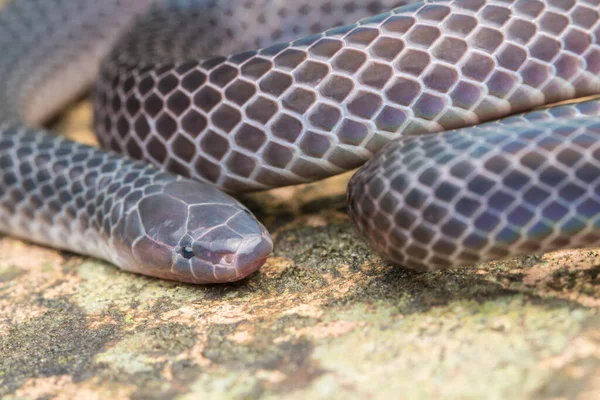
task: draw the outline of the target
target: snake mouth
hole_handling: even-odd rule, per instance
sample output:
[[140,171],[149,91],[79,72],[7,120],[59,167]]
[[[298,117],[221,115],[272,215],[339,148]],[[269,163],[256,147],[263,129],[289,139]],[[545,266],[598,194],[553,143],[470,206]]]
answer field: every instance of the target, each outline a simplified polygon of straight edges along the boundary
[[265,257],[257,259],[253,262],[244,266],[242,269],[237,269],[238,274],[233,281],[241,280],[249,276],[261,268],[264,264],[268,258],[266,255]]
[[215,268],[215,277],[222,282],[227,281],[231,282],[243,279],[255,272],[264,264],[273,250],[273,242],[266,231],[259,234],[246,237],[240,244],[235,254],[232,264],[225,266],[219,266]]
[[241,280],[255,272],[264,264],[271,253],[273,249],[273,243],[268,234],[263,233],[261,234],[248,236],[241,241],[235,253],[224,257],[223,261],[214,266],[214,277],[216,282],[232,282]]

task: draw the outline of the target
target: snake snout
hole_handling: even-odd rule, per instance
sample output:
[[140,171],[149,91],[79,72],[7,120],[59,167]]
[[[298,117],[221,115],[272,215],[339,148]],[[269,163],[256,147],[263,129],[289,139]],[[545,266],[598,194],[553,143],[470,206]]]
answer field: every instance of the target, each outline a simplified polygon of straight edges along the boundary
[[244,238],[238,247],[234,261],[233,266],[238,275],[237,279],[241,279],[251,274],[260,268],[264,263],[273,250],[273,243],[269,235],[262,234],[260,235],[254,235]]
[[251,234],[236,238],[232,238],[225,240],[199,240],[194,243],[193,250],[196,256],[196,261],[195,265],[197,268],[194,272],[195,275],[203,275],[207,280],[207,274],[211,275],[214,282],[231,282],[243,279],[257,270],[262,266],[273,249],[273,243],[266,230],[257,234]]

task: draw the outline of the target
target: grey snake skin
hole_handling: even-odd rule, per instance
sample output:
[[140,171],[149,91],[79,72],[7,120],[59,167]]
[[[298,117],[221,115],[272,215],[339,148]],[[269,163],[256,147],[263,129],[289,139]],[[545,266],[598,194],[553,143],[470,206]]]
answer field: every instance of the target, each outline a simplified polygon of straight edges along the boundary
[[[600,244],[600,106],[598,100],[555,107],[492,121],[550,103],[600,93],[600,0],[465,0],[425,2],[404,1],[172,0],[154,4],[149,0],[13,0],[0,14],[0,170],[0,231],[40,243],[102,258],[128,271],[193,283],[238,281],[261,266],[274,247],[266,231],[244,206],[215,188],[234,193],[313,181],[367,164],[351,179],[348,194],[350,216],[373,249],[395,263],[419,270],[439,269],[525,253]],[[96,75],[94,126],[104,151],[82,145],[29,126],[44,122],[89,85]]]

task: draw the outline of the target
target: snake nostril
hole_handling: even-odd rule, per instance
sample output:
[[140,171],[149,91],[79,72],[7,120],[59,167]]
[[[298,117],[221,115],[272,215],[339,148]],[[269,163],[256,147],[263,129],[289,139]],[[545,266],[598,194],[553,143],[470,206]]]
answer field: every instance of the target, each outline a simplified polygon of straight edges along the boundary
[[223,256],[222,262],[228,265],[232,264],[233,260],[233,256],[230,254]]
[[181,255],[186,259],[190,259],[194,257],[195,255],[191,246],[186,246],[181,248]]

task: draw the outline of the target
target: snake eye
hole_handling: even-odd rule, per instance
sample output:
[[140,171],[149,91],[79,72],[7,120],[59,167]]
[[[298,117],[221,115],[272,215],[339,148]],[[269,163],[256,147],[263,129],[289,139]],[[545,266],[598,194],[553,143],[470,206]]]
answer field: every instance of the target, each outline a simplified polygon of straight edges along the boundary
[[194,257],[195,255],[192,248],[193,247],[187,246],[183,247],[182,247],[180,252],[182,256],[186,259],[190,259]]

